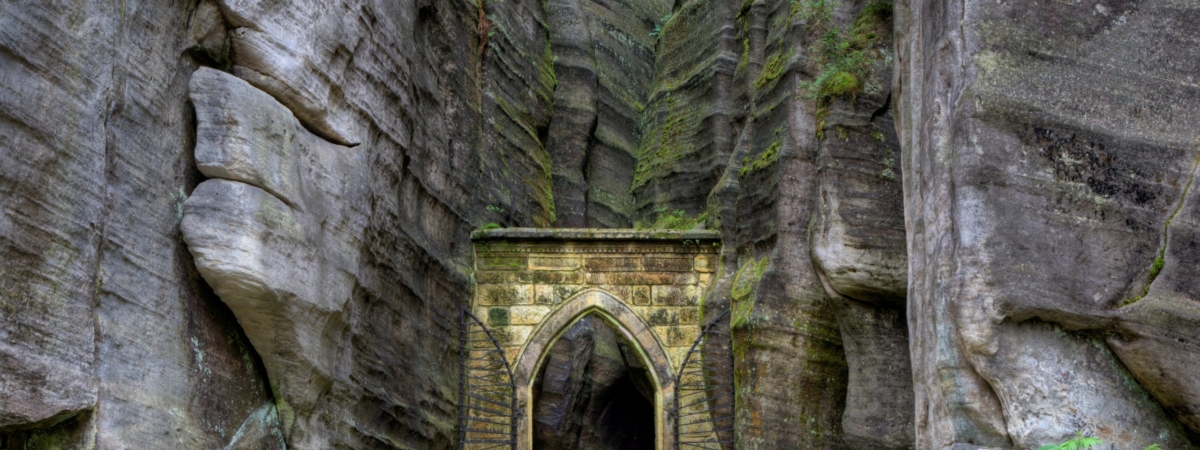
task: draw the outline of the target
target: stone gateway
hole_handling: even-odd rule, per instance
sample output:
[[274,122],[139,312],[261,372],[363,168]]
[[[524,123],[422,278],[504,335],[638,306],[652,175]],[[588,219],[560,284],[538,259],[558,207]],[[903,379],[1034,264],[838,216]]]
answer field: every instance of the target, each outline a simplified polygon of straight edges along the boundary
[[657,449],[673,448],[671,412],[677,375],[691,346],[699,338],[705,312],[701,299],[711,285],[720,249],[719,233],[707,231],[650,231],[575,229],[499,229],[478,231],[472,236],[475,250],[476,287],[470,310],[485,323],[511,364],[517,399],[523,414],[518,415],[518,449],[532,449],[532,383],[550,348],[570,326],[588,315],[598,316],[618,332],[631,344],[650,376],[655,392]]

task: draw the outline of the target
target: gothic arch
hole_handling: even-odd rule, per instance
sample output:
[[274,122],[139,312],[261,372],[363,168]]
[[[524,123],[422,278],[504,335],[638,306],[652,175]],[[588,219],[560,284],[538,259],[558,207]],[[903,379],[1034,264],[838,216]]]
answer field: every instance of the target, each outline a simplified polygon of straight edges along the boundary
[[544,360],[548,351],[565,331],[578,320],[590,314],[596,314],[619,332],[635,349],[650,372],[656,391],[656,433],[658,437],[657,448],[662,449],[671,448],[672,435],[668,431],[672,426],[669,407],[673,402],[675,380],[670,361],[662,345],[651,329],[630,307],[610,293],[599,289],[591,289],[578,294],[565,301],[562,306],[543,320],[519,355],[513,369],[519,403],[525,414],[519,420],[519,449],[532,449],[532,414],[530,401],[533,379]]

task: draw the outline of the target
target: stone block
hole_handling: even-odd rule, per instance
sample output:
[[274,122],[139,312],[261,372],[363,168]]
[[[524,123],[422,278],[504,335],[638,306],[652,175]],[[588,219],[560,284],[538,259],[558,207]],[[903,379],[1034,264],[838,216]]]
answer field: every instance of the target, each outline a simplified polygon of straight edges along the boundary
[[606,284],[607,280],[606,274],[600,273],[586,273],[585,276],[585,280],[587,284],[592,285],[601,285]]
[[517,274],[517,281],[521,283],[538,284],[579,284],[584,282],[584,274],[577,271],[570,272],[564,271],[522,271]]
[[660,307],[649,308],[645,319],[648,325],[653,326],[672,326],[679,325],[679,318],[677,313],[674,308]]
[[635,273],[623,272],[621,273],[611,273],[606,275],[606,283],[613,285],[669,285],[675,282],[674,274],[668,273]]
[[553,287],[554,304],[559,304],[577,293],[583,289],[584,285],[557,285]]
[[505,307],[493,307],[488,309],[486,320],[487,326],[492,327],[498,327],[510,325],[510,318],[509,309]]
[[541,305],[553,305],[558,303],[554,295],[554,286],[550,285],[536,285],[534,291],[534,304]]
[[479,270],[523,270],[528,268],[528,262],[526,257],[522,256],[481,256],[477,262]]
[[632,287],[627,285],[611,285],[604,288],[607,291],[617,298],[622,302],[626,304],[633,304],[631,295],[632,293]]
[[529,259],[529,267],[534,270],[573,270],[580,267],[580,263],[579,258],[571,257],[558,257],[536,256]]
[[623,256],[619,257],[607,257],[587,258],[585,262],[585,270],[592,272],[610,272],[633,271],[638,271],[642,270],[642,258],[639,256]]
[[693,268],[693,259],[688,257],[646,257],[644,260],[644,267],[646,271],[661,272],[690,272]]
[[532,306],[513,306],[507,309],[510,313],[510,323],[513,325],[536,325],[553,310],[550,306],[536,305]]
[[584,286],[580,284],[566,284],[562,285],[544,284],[535,285],[534,292],[534,299],[533,303],[539,305],[557,305],[579,292]]
[[633,286],[632,289],[631,300],[634,305],[651,305],[651,290],[649,286]]
[[674,372],[678,373],[682,366],[685,358],[690,348],[690,344],[684,348],[683,346],[677,347],[665,347],[663,352],[667,354]]
[[652,286],[652,305],[680,306],[695,306],[699,304],[700,297],[697,293],[701,291],[693,286],[684,287],[674,286]]
[[500,327],[489,330],[501,346],[521,346],[526,343],[534,328],[533,326],[521,325],[511,325],[506,327]]
[[698,326],[657,326],[653,327],[654,331],[662,340],[664,346],[671,347],[690,347],[698,337],[700,331]]
[[502,349],[505,355],[506,360],[508,361],[510,365],[514,363],[519,355],[522,347],[512,346],[510,347],[505,347]]
[[678,309],[677,316],[678,314],[678,325],[695,325],[699,324],[701,315],[698,307],[683,307]]
[[714,272],[715,268],[715,259],[714,255],[698,255],[694,257],[694,267],[695,271],[709,273]]
[[488,306],[496,306],[530,304],[532,301],[532,287],[528,285],[480,285],[477,294],[478,304]]
[[696,274],[692,273],[681,273],[675,275],[675,285],[694,285],[698,283],[698,278]]
[[476,277],[476,284],[506,284],[513,283],[517,281],[516,273],[509,271],[479,271]]

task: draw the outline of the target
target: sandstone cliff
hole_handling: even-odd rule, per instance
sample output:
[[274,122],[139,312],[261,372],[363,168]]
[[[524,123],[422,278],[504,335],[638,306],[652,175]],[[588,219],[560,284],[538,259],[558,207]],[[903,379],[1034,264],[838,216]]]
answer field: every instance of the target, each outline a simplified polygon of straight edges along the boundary
[[[736,448],[1033,449],[1083,432],[1123,449],[1190,449],[1200,444],[1200,184],[1200,6],[1194,0],[894,0],[503,0],[302,1],[150,0],[123,3],[10,1],[0,9],[0,448],[452,448],[456,434],[458,309],[468,300],[472,281],[469,233],[480,226],[705,227],[725,236],[719,278],[704,302],[709,317],[732,308],[736,369]],[[542,396],[588,391],[592,397],[545,419],[571,432],[602,421],[606,389],[636,369],[616,363],[613,336],[596,327],[578,330],[547,371],[599,367],[600,379],[569,375]],[[545,441],[567,448],[579,442],[559,437]]]

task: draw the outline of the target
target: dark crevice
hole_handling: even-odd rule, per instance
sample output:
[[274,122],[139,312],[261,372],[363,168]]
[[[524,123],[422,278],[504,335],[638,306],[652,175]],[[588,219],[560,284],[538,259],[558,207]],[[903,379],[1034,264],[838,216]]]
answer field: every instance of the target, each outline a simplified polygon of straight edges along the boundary
[[1153,283],[1164,267],[1166,253],[1169,243],[1171,223],[1179,213],[1185,206],[1197,174],[1200,170],[1200,156],[1198,156],[1192,167],[1191,174],[1182,190],[1179,202],[1168,217],[1163,226],[1163,231],[1159,247],[1156,256],[1149,269],[1146,283],[1139,295],[1125,300],[1121,306],[1130,305],[1144,298],[1149,292]]
[[[582,215],[584,223],[592,227],[594,221],[590,219],[589,211],[589,207],[591,191],[591,184],[589,175],[591,162],[590,160],[595,147],[598,143],[595,134],[599,120],[599,112],[597,111],[592,118],[592,122],[587,134],[588,137],[583,149],[584,152],[582,160],[583,164],[581,170],[583,185],[583,200],[582,204],[583,208]],[[592,86],[595,89],[599,86]]]
[[592,315],[580,320],[570,327],[548,351],[545,361],[533,383],[534,448],[539,450],[580,449],[650,449],[656,444],[655,428],[654,386],[644,365],[638,362],[631,345],[599,317]]

